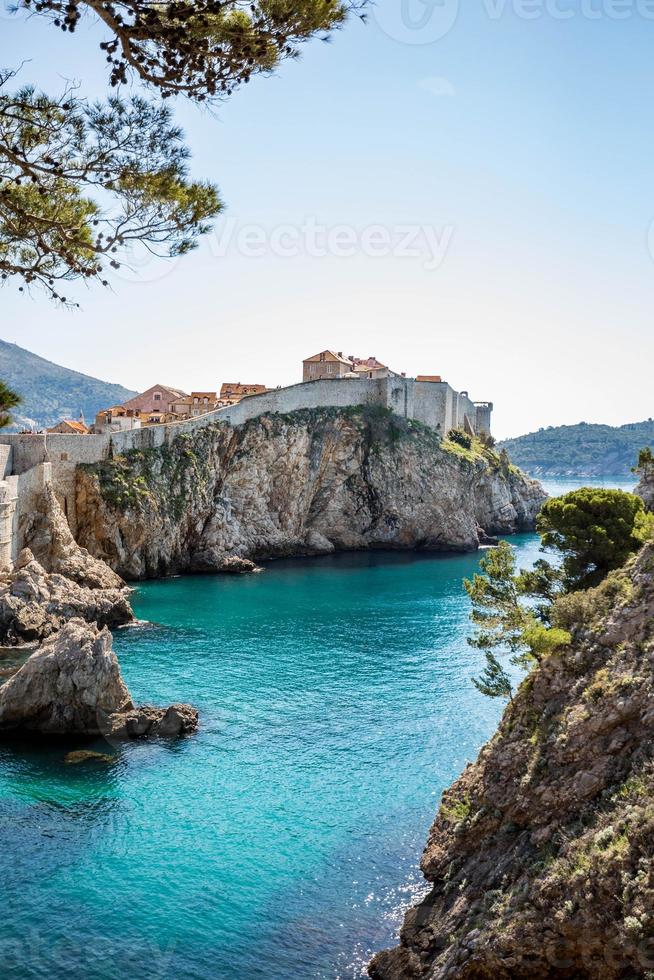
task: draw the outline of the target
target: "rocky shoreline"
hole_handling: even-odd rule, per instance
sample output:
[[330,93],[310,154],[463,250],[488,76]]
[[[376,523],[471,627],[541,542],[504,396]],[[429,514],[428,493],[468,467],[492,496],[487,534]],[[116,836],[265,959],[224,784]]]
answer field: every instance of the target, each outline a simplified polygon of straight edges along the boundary
[[[624,568],[610,574],[598,588],[568,595],[558,608],[557,623],[572,634],[570,647],[543,660],[527,677],[507,707],[497,733],[444,795],[420,864],[431,889],[421,903],[406,914],[398,946],[375,955],[368,969],[372,980],[479,980],[492,977],[501,980],[556,977],[595,980],[649,977],[654,966],[654,660],[654,542],[649,542]],[[650,505],[651,476],[639,489]]]
[[47,485],[25,533],[40,558],[39,562],[29,547],[22,550],[13,568],[0,576],[0,644],[4,645],[0,662],[0,737],[30,734],[42,737],[103,735],[108,741],[155,736],[169,738],[192,733],[198,726],[198,712],[189,705],[175,704],[165,708],[135,706],[123,681],[109,630],[134,622],[127,586],[114,571],[76,544],[51,487]]

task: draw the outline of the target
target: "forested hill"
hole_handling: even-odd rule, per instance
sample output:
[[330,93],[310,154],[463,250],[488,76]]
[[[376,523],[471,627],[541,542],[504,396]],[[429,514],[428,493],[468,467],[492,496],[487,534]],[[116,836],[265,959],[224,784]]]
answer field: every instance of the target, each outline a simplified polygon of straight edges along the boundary
[[35,423],[38,428],[54,425],[62,418],[78,419],[81,411],[87,422],[92,422],[97,412],[102,408],[121,403],[136,394],[120,385],[108,383],[55,364],[14,344],[0,340],[0,379],[22,396],[22,404],[12,413],[15,423],[12,428],[32,427]]
[[532,476],[555,476],[576,475],[594,477],[631,475],[631,468],[635,465],[639,450],[646,446],[654,446],[654,419],[615,427],[606,425],[582,423],[568,426],[551,427],[501,442],[499,446],[507,450],[513,462]]

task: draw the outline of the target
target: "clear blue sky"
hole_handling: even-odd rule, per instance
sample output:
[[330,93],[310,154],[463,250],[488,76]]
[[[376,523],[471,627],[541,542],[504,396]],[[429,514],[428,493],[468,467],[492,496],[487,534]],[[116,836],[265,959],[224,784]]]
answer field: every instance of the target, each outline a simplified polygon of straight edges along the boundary
[[[171,264],[152,263],[114,280],[113,292],[78,285],[70,291],[83,304],[80,312],[56,310],[41,294],[26,298],[11,287],[0,290],[0,335],[68,366],[139,389],[157,381],[206,391],[226,380],[285,384],[299,380],[301,358],[326,347],[378,358],[407,373],[438,373],[477,399],[491,398],[496,404],[495,429],[503,437],[551,424],[598,421],[620,424],[654,415],[654,263],[647,240],[654,215],[654,3],[650,20],[644,1],[584,0],[535,0],[524,7],[515,0],[470,0],[459,9],[451,0],[380,0],[365,25],[354,19],[327,44],[315,41],[274,77],[255,80],[212,114],[181,102],[175,108],[193,151],[193,173],[217,182],[227,206],[214,235],[194,254]],[[14,65],[29,57],[21,75],[56,89],[64,77],[78,79],[92,96],[104,92],[104,63],[96,45],[103,34],[89,24],[71,38],[39,21],[0,15],[0,63]],[[410,255],[396,254],[406,226],[419,230]],[[307,224],[331,229],[331,255],[321,232],[312,247]],[[243,237],[254,227],[264,243],[243,249]]]

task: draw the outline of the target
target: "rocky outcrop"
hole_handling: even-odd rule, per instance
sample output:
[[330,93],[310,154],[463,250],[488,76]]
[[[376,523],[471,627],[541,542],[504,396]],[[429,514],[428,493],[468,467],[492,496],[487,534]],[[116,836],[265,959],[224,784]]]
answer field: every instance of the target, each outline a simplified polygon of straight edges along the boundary
[[445,793],[422,860],[424,874],[433,887],[422,903],[407,914],[398,947],[375,956],[368,972],[376,980],[493,978],[499,980],[553,977],[600,980],[649,976],[654,966],[654,600],[654,544],[649,543],[625,570],[613,573],[598,589],[568,596],[556,604],[556,624],[572,632],[572,647],[545,660],[524,682],[507,709],[496,736],[482,750],[479,757]]
[[643,499],[647,510],[654,512],[654,468],[650,467],[642,472],[639,482],[634,491],[638,495]]
[[110,633],[74,618],[33,653],[15,675],[0,688],[0,730],[15,729],[40,732],[46,734],[99,733],[98,716],[127,710],[133,707],[129,693],[121,677],[117,659],[112,649]]
[[[78,618],[104,626],[115,627],[131,622],[133,616],[125,588],[102,589],[85,587],[60,574],[48,574],[28,549],[20,554],[13,571],[0,579],[0,642],[6,644],[43,639],[53,634],[72,618]],[[120,581],[111,570],[106,570],[114,579]]]
[[143,706],[129,710],[117,712],[103,718],[101,726],[103,735],[109,739],[129,739],[155,736],[168,738],[191,734],[198,728],[198,712],[188,704],[174,704],[165,709],[151,706]]
[[467,449],[440,440],[434,431],[377,409],[303,411],[284,416],[263,416],[236,428],[222,422],[209,425],[158,449],[134,450],[112,460],[78,468],[77,503],[78,540],[91,554],[104,560],[124,578],[137,579],[179,572],[221,570],[232,557],[251,560],[369,548],[472,550],[479,546],[479,528],[489,535],[531,528],[545,495],[540,485],[517,471],[491,449]]
[[39,495],[35,506],[26,517],[21,528],[23,541],[43,568],[48,572],[63,576],[84,587],[94,589],[121,589],[125,584],[116,573],[103,562],[78,545],[72,534],[65,515],[57,499],[52,485],[47,483]]
[[188,705],[174,705],[167,709],[135,708],[121,676],[117,659],[113,650],[109,631],[74,618],[39,647],[15,674],[0,687],[0,732],[15,731],[39,733],[43,735],[104,735],[111,739],[134,738],[149,735],[170,736],[189,733],[197,727],[197,712]]

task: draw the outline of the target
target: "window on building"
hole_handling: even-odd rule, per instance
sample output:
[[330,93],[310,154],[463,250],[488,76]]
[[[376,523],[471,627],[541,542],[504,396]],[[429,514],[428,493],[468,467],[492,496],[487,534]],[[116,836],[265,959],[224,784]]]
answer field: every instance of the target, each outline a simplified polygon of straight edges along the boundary
[[155,392],[153,396],[154,401],[160,401],[161,399],[161,393],[157,392]]

